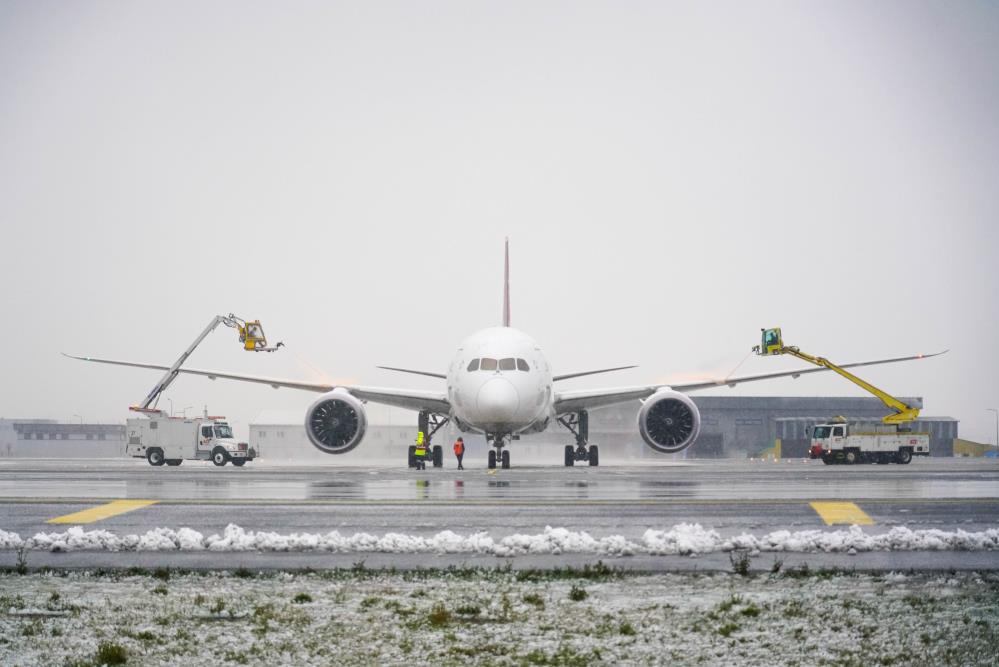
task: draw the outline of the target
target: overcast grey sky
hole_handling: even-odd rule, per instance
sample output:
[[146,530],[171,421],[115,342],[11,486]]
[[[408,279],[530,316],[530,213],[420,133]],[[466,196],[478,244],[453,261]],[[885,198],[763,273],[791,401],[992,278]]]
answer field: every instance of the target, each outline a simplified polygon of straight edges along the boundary
[[[925,396],[925,414],[958,416],[965,438],[993,439],[992,407],[998,407],[999,5],[982,2],[671,3],[667,2],[31,2],[0,1],[0,323],[0,416],[122,421],[157,379],[157,373],[67,361],[58,352],[170,363],[216,312],[258,318],[288,349],[272,356],[242,353],[231,330],[221,329],[195,353],[188,365],[286,377],[332,377],[385,386],[432,386],[435,381],[377,371],[376,363],[442,371],[462,336],[500,321],[503,237],[511,237],[514,325],[536,336],[560,372],[636,362],[636,371],[570,381],[565,387],[596,387],[729,372],[742,361],[763,326],[783,325],[787,342],[842,362],[951,348],[938,360],[868,370],[864,377],[896,394]],[[176,407],[206,404],[243,425],[263,408],[306,409],[312,394],[184,377],[168,392]],[[713,391],[724,395],[858,395],[862,392],[836,377],[812,377]],[[794,360],[750,358],[739,374],[794,367]]]

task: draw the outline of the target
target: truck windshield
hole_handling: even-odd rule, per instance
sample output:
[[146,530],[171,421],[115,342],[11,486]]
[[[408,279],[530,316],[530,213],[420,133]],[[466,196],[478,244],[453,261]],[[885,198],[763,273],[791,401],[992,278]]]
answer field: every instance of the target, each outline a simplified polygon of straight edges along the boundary
[[231,428],[227,425],[214,425],[215,435],[218,438],[233,438]]
[[828,438],[830,434],[830,426],[816,426],[813,431],[813,438],[820,439]]

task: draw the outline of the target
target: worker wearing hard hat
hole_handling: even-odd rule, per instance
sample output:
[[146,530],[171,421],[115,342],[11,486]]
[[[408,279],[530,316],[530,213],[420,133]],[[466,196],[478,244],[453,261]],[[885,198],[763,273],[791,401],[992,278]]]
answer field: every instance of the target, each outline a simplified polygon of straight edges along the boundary
[[425,461],[427,453],[427,448],[425,442],[425,436],[423,431],[419,431],[416,438],[415,453],[414,451],[415,465],[416,469],[421,470],[425,470]]
[[463,470],[462,462],[465,449],[463,438],[459,437],[454,444],[453,449],[455,455],[458,463],[457,470]]

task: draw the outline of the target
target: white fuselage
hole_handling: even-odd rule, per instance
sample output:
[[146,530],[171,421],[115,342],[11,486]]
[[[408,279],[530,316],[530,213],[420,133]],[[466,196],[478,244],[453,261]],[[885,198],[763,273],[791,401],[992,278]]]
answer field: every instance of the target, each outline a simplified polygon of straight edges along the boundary
[[476,332],[463,341],[457,351],[447,373],[448,398],[452,407],[452,416],[462,430],[504,435],[542,431],[554,417],[554,403],[551,368],[539,345],[529,335],[509,327],[493,327]]

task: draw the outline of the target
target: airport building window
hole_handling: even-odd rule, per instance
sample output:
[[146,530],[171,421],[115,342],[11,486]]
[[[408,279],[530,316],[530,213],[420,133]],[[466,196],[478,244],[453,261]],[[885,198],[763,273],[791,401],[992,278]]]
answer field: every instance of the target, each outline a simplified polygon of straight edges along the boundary
[[106,434],[102,432],[98,434],[98,440],[105,440],[106,438]]
[[528,363],[524,359],[518,358],[517,361],[517,366],[518,370],[522,371],[529,372],[530,369]]
[[466,370],[470,372],[479,370],[479,359],[476,358],[471,361],[468,366]]
[[505,358],[500,360],[499,365],[499,369],[503,371],[510,371],[516,369],[516,362],[514,358]]
[[497,368],[497,360],[489,358],[482,358],[480,364],[480,369],[484,371],[495,371]]
[[741,426],[750,425],[762,425],[762,418],[746,418],[742,419],[736,419],[736,425],[743,425]]
[[261,438],[266,438],[267,434],[267,432],[265,431],[258,431],[258,437]]

